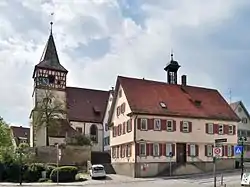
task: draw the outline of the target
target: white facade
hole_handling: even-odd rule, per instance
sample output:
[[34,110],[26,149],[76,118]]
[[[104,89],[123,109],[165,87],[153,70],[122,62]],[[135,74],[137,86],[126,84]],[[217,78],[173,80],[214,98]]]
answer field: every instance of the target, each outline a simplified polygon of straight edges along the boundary
[[103,122],[103,150],[106,151],[110,151],[110,130],[108,124],[108,119],[110,114],[110,110],[113,100],[113,96],[111,92],[110,93],[109,98],[105,114]]
[[243,103],[240,101],[230,104],[235,113],[236,113],[241,120],[238,124],[238,130],[237,135],[238,133],[238,138],[241,137],[247,137],[247,141],[248,142],[244,143],[248,145],[246,146],[245,149],[247,152],[246,156],[249,158],[250,156],[250,119],[249,114]]

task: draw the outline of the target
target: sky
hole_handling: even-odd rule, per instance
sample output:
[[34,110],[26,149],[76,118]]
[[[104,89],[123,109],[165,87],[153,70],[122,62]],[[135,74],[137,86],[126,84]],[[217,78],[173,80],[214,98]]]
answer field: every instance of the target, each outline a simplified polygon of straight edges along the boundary
[[72,86],[108,90],[115,85],[117,75],[165,81],[166,75],[163,69],[170,59],[170,51],[174,51],[174,59],[178,61],[181,66],[179,70],[179,81],[182,74],[187,74],[188,84],[218,89],[228,102],[242,100],[246,107],[250,107],[248,74],[250,69],[250,25],[248,19],[250,15],[250,0],[244,0],[163,0],[0,0],[0,114],[9,124],[29,126],[29,116],[32,109],[32,100],[33,84],[32,75],[34,67],[40,59],[49,35],[50,23],[53,19],[53,32],[61,64],[69,71],[67,78],[67,85]]

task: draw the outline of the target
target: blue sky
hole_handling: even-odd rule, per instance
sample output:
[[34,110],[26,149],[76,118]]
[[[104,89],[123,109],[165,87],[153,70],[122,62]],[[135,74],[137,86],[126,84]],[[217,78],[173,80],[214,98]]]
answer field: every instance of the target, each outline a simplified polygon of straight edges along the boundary
[[169,61],[171,48],[173,48],[175,57],[181,65],[179,75],[188,74],[188,84],[215,88],[219,90],[228,101],[230,88],[232,92],[232,101],[242,100],[246,106],[250,107],[248,75],[250,68],[250,29],[248,18],[250,14],[250,0],[212,0],[208,1],[196,0],[91,0],[60,1],[56,0],[51,1],[45,0],[38,1],[30,0],[0,0],[0,91],[0,115],[10,124],[29,126],[29,114],[32,108],[32,93],[33,89],[32,74],[34,66],[38,63],[48,37],[51,18],[50,13],[54,12],[53,20],[54,24],[53,31],[61,63],[69,70],[68,79],[68,86],[85,87],[103,89],[107,90],[114,86],[117,75],[130,76],[164,81],[166,77],[163,69],[165,64]]

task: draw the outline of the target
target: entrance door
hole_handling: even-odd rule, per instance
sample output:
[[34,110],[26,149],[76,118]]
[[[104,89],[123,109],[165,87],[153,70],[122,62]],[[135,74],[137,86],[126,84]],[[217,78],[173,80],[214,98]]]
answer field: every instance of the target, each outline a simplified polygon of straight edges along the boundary
[[177,143],[176,146],[176,162],[179,163],[186,163],[186,144],[184,143]]

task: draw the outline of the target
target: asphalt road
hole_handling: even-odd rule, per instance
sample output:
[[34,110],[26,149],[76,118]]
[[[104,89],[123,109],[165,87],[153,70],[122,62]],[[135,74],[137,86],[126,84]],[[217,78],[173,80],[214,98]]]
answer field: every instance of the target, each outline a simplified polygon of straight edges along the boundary
[[[160,187],[201,187],[201,186],[208,187],[213,187],[213,176],[211,175],[193,175],[189,177],[181,177],[173,179],[167,178],[162,178],[140,179],[136,179],[123,176],[115,175],[110,175],[107,180],[90,180],[83,182],[75,183],[59,184],[58,186],[64,186],[71,187],[75,186],[98,187],[104,186],[111,187],[115,187],[119,185],[119,187],[151,187],[155,186]],[[233,173],[229,173],[225,174],[224,179],[224,183],[226,183],[228,187],[236,187],[240,186],[240,172],[237,172]],[[26,184],[24,182],[23,186],[56,186],[58,185],[56,184],[42,183]],[[18,184],[2,183],[0,183],[1,187],[7,186],[9,187],[14,186],[18,186]],[[218,175],[217,182],[217,186],[219,187],[220,185],[220,175]]]

